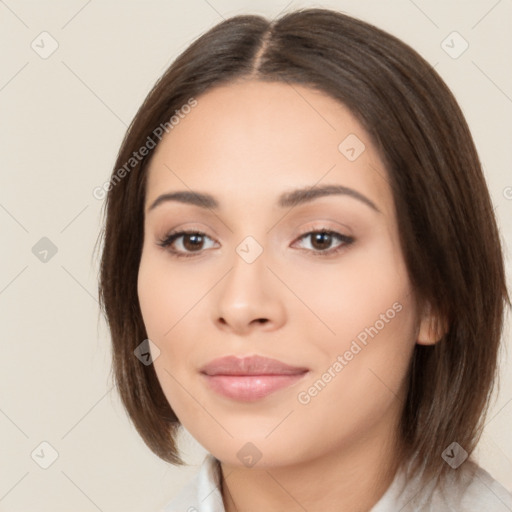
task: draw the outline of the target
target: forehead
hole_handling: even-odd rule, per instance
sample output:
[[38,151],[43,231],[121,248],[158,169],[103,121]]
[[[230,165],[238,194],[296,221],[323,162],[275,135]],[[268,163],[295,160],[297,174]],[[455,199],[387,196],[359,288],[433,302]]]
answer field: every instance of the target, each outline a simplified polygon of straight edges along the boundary
[[187,114],[182,114],[179,122],[162,140],[155,150],[149,169],[146,198],[147,205],[159,194],[175,190],[191,189],[202,191],[243,204],[249,198],[263,200],[291,188],[335,183],[359,190],[380,205],[381,211],[386,212],[393,206],[385,169],[365,130],[348,109],[341,103],[324,93],[301,85],[272,82],[249,81],[217,87],[196,98],[198,104]]

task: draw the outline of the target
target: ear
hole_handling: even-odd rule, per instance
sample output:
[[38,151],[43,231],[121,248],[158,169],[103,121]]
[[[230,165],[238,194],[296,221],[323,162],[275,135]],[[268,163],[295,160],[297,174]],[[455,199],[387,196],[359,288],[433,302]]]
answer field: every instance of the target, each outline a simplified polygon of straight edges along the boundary
[[447,320],[439,315],[435,314],[432,310],[431,304],[427,302],[421,317],[416,342],[421,345],[433,345],[440,341],[448,331],[448,324]]

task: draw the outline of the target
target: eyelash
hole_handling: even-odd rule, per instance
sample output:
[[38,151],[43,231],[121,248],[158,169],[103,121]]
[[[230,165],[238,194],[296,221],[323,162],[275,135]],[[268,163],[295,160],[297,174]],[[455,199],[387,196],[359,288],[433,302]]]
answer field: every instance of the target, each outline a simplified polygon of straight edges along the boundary
[[[299,236],[297,240],[300,240],[308,236],[316,234],[327,234],[332,235],[343,243],[333,249],[324,250],[324,251],[305,249],[304,250],[311,252],[315,256],[325,257],[334,255],[353,243],[355,240],[354,238],[325,228],[321,228],[316,230],[307,231]],[[158,245],[164,248],[170,247],[172,243],[181,237],[188,235],[197,235],[209,238],[205,233],[197,230],[181,230],[183,231],[171,232],[166,235],[164,239],[159,240]],[[195,251],[186,253],[178,251],[172,249],[168,249],[173,257],[182,258],[194,257],[202,254],[203,250]]]

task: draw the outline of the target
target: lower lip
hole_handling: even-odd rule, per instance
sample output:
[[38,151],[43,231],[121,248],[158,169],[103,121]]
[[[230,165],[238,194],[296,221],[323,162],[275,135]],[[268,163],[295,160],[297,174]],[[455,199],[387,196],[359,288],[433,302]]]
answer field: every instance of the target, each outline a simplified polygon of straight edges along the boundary
[[272,375],[248,375],[244,376],[238,375],[206,375],[207,382],[214,391],[229,398],[241,401],[252,401],[261,399],[281,389],[289,386],[302,379],[305,373],[300,374]]

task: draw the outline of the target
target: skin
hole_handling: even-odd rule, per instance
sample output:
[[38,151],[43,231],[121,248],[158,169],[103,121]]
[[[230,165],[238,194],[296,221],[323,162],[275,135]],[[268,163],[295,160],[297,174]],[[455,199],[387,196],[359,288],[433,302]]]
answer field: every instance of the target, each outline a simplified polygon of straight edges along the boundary
[[[164,393],[184,427],[222,463],[224,503],[227,511],[367,511],[378,501],[391,482],[396,468],[397,427],[405,391],[405,377],[415,343],[435,343],[440,335],[432,331],[433,318],[417,309],[400,246],[394,203],[386,171],[367,133],[346,107],[325,94],[303,86],[250,81],[214,88],[198,98],[198,105],[157,145],[148,170],[143,250],[139,269],[138,294],[148,336],[161,351],[153,363]],[[257,354],[310,370],[299,382],[257,401],[242,403],[217,394],[206,385],[198,370],[212,359],[227,355],[246,356]],[[350,348],[353,340],[397,303],[402,307],[307,404],[299,402],[298,393],[306,391]],[[294,207],[278,208],[277,196],[292,189],[329,184],[350,187],[374,202],[379,212],[350,195],[329,195]],[[221,205],[217,211],[175,201],[164,202],[149,211],[149,206],[162,194],[179,190],[191,190],[212,194]],[[173,229],[195,229],[207,235],[199,249],[183,237],[174,243],[174,250],[193,253],[191,258],[179,258],[158,244]],[[365,150],[352,162],[337,147],[351,133],[365,143]],[[310,236],[301,235],[323,228],[353,237],[353,243],[347,245],[335,238],[321,246]],[[235,250],[250,234],[264,251],[251,263],[247,263]],[[248,441],[262,454],[255,466],[246,467],[236,454]],[[341,246],[340,252],[325,257],[318,253]]]

